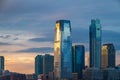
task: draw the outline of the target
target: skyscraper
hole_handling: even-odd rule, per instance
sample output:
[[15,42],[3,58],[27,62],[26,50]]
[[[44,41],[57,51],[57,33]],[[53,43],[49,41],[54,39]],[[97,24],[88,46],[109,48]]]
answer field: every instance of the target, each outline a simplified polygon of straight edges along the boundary
[[110,43],[111,44],[104,44],[102,48],[102,68],[113,67],[115,67],[115,50],[114,45]]
[[4,70],[4,56],[0,56],[0,70]]
[[73,73],[78,73],[78,79],[82,79],[82,71],[85,67],[85,49],[83,45],[76,45],[72,47],[72,59],[73,67],[72,65],[73,70],[72,68]]
[[67,80],[71,80],[72,78],[72,47],[71,32],[71,25],[69,20],[59,20],[57,21],[56,22],[55,32],[54,47],[54,72],[55,80],[65,80],[63,79]]
[[89,30],[90,44],[90,67],[100,68],[101,66],[101,27],[100,20],[96,19],[92,19],[94,20],[91,20],[91,24],[89,29],[90,31]]
[[39,74],[43,74],[43,56],[41,55],[37,55],[35,58],[35,73],[37,77]]
[[43,72],[44,74],[48,74],[49,72],[53,72],[54,64],[54,56],[53,56],[49,54],[45,54],[43,58]]

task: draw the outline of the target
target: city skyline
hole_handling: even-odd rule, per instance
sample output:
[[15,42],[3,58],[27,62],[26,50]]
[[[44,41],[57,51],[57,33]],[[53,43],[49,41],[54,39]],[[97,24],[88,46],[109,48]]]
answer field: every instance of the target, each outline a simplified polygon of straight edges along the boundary
[[[59,19],[67,19],[71,20],[72,32],[73,40],[73,44],[77,43],[82,44],[84,44],[86,49],[85,49],[87,54],[89,50],[89,36],[88,38],[89,32],[89,28],[90,20],[93,18],[98,18],[101,20],[102,28],[102,33],[103,31],[102,38],[103,44],[106,43],[113,43],[115,46],[116,51],[117,55],[117,64],[120,64],[119,56],[120,50],[120,34],[119,29],[120,23],[119,25],[120,18],[119,17],[120,12],[119,7],[120,2],[118,0],[114,0],[104,1],[105,0],[98,1],[92,0],[92,1],[83,0],[74,2],[73,4],[72,0],[63,1],[56,2],[55,0],[49,1],[45,1],[31,0],[27,1],[23,0],[6,0],[6,3],[5,3],[2,8],[0,4],[0,56],[5,56],[5,69],[6,69],[17,72],[28,73],[33,73],[34,71],[34,59],[36,55],[40,54],[49,53],[53,53],[54,29],[55,25],[55,21]],[[97,4],[93,6],[93,1]],[[19,70],[15,68],[18,66]],[[67,7],[64,5],[65,4],[67,4]],[[62,6],[59,4],[64,4]],[[76,35],[79,33],[81,35]],[[20,5],[24,4],[23,5],[23,6]],[[26,69],[30,68],[29,69],[29,70]],[[55,5],[52,4],[54,3]],[[10,66],[13,65],[15,66]]]

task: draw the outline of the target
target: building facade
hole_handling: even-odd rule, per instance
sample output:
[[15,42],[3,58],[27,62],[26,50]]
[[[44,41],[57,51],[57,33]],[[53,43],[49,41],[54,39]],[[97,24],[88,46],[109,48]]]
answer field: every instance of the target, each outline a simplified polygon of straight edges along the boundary
[[7,69],[5,72],[4,70],[1,76],[0,75],[0,80],[26,80],[26,75],[24,74],[17,73],[13,72],[9,72]]
[[36,80],[39,74],[43,74],[43,55],[37,55],[35,58],[35,70]]
[[2,56],[0,56],[0,70],[4,70],[4,57]]
[[72,68],[73,73],[78,73],[78,79],[82,79],[82,70],[85,69],[85,49],[83,45],[76,45],[72,47],[72,59],[73,67],[72,65],[73,70]]
[[89,30],[90,44],[90,67],[99,68],[101,67],[101,25],[99,20],[97,19],[93,19],[92,21],[91,19],[91,24],[89,28],[90,32]]
[[56,21],[55,33],[54,46],[54,72],[55,80],[71,80],[72,78],[72,47],[71,32],[71,25],[69,20],[60,20]]
[[35,76],[36,78],[35,74],[26,74],[26,80],[35,80]]
[[116,63],[115,58],[115,49],[114,45],[110,43],[111,44],[103,44],[102,49],[102,68],[113,67],[115,67],[115,61]]
[[84,70],[83,75],[83,80],[104,80],[103,74],[103,70],[98,68],[88,68]]
[[53,72],[54,64],[54,56],[53,56],[49,54],[45,54],[43,58],[43,74],[48,74],[49,72]]

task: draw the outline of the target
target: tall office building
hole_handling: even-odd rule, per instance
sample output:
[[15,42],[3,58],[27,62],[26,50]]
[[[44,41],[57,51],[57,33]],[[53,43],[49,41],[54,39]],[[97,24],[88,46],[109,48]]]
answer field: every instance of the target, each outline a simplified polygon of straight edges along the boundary
[[91,24],[89,29],[90,31],[89,30],[90,44],[90,67],[99,68],[101,67],[101,25],[99,20],[97,19],[93,19],[92,21],[91,19]]
[[102,68],[113,67],[115,67],[115,48],[113,44],[104,44],[102,47]]
[[0,56],[0,70],[4,70],[4,56]]
[[39,74],[43,74],[43,56],[41,55],[37,55],[35,58],[35,73],[37,77]]
[[55,33],[54,46],[54,76],[55,80],[71,80],[72,78],[72,47],[71,32],[71,25],[69,20],[60,20],[56,21]]
[[82,72],[84,68],[85,70],[85,49],[83,45],[76,45],[72,47],[72,59],[73,67],[72,65],[73,70],[72,68],[73,73],[78,73],[78,79],[82,79]]
[[43,58],[43,72],[44,74],[48,74],[49,72],[53,72],[54,64],[54,56],[47,54],[45,54]]

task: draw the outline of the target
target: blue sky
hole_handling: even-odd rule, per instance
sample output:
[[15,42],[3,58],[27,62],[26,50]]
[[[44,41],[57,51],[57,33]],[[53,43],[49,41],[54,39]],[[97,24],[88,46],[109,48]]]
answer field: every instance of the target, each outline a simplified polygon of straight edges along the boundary
[[97,18],[101,20],[102,28],[102,38],[103,42],[101,43],[114,43],[117,53],[120,53],[120,26],[120,0],[74,0],[76,1],[70,0],[59,0],[61,1],[53,0],[1,0],[0,5],[0,48],[1,46],[0,53],[1,55],[12,54],[28,54],[28,55],[32,53],[36,55],[36,53],[52,53],[54,35],[55,21],[61,19],[67,19],[71,21],[72,31],[72,36],[73,44],[75,43],[84,44],[86,48],[87,53],[89,49],[89,35],[88,37],[89,31],[89,27],[91,19]]

